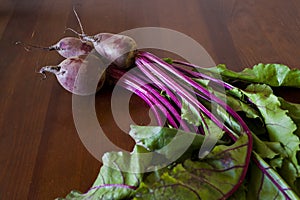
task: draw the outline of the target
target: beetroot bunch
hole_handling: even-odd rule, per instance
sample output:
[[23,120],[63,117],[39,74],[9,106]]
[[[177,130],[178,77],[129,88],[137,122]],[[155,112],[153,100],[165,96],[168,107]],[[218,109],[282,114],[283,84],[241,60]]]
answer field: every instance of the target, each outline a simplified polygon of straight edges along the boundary
[[[292,199],[296,195],[284,180],[279,180],[278,175],[271,167],[272,162],[268,163],[264,161],[260,154],[255,152],[262,148],[271,149],[279,155],[275,146],[269,147],[270,143],[264,143],[266,138],[259,135],[253,136],[253,132],[260,128],[253,126],[253,119],[258,119],[264,124],[270,117],[269,124],[262,125],[263,128],[276,124],[271,113],[264,114],[263,107],[270,106],[272,102],[264,105],[259,101],[272,95],[271,87],[273,83],[272,78],[277,80],[292,80],[287,76],[298,77],[299,81],[294,84],[299,86],[300,80],[300,71],[292,71],[281,65],[260,65],[255,69],[247,69],[239,74],[220,66],[213,68],[205,68],[181,61],[177,61],[169,59],[162,59],[150,53],[137,50],[137,43],[129,36],[107,33],[101,33],[91,36],[85,34],[79,19],[75,11],[81,29],[81,33],[72,30],[79,38],[67,37],[60,40],[57,44],[43,49],[56,51],[65,58],[59,65],[41,67],[39,72],[44,75],[48,72],[55,74],[59,83],[68,91],[77,95],[92,95],[99,91],[106,81],[117,83],[124,88],[134,93],[146,102],[152,110],[156,118],[158,126],[189,132],[205,136],[206,140],[202,144],[206,149],[198,151],[196,158],[202,162],[206,155],[210,153],[216,143],[221,140],[234,145],[241,137],[244,141],[240,146],[224,151],[224,157],[227,152],[232,152],[240,148],[245,148],[243,164],[235,167],[238,171],[238,179],[225,191],[218,186],[214,186],[212,190],[222,191],[222,199],[226,199],[242,188],[246,187],[247,181],[245,181],[249,172],[248,168],[254,166],[261,176],[260,181],[261,185],[257,191],[258,195],[264,192],[268,192],[268,188],[263,185],[269,183],[278,194],[274,199],[280,196],[284,199]],[[294,166],[300,178],[300,168],[298,164],[299,154],[291,152],[299,152],[299,136],[292,134],[297,129],[293,128],[289,136],[293,139],[295,145],[288,147],[282,155],[290,155],[288,165]],[[99,189],[118,187],[134,190],[139,188],[128,185],[111,183],[109,186],[104,184],[93,188]],[[277,69],[287,71],[285,78],[280,74],[267,79],[268,75],[263,74]],[[231,170],[226,168],[225,156],[220,170],[210,170],[214,173]],[[284,138],[269,136],[270,142],[277,142]],[[263,130],[270,135],[277,134],[276,129]],[[242,88],[236,85],[239,81],[248,87]],[[153,187],[148,190],[153,192]],[[104,198],[96,196],[92,198]],[[28,47],[37,47],[32,45]]]

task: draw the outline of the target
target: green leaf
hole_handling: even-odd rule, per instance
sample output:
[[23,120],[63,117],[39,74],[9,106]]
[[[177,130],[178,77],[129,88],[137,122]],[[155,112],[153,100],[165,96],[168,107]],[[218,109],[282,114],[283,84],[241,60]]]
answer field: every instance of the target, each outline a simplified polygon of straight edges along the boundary
[[161,59],[169,64],[173,64],[173,59],[166,57],[168,58],[166,58]]
[[[163,161],[157,158],[162,155],[161,159],[167,159],[167,160],[163,162],[173,161],[182,161],[186,159],[190,158],[196,154],[197,158],[199,150],[205,139],[203,135],[192,133],[185,132],[181,130],[170,128],[155,126],[134,126],[132,125],[129,133],[131,137],[135,140],[136,144],[144,147],[150,151],[156,153],[154,159],[158,159],[162,164]],[[217,144],[224,144],[225,142],[217,140]]]
[[265,162],[257,153],[253,152],[253,156],[262,168],[258,168],[254,163],[249,170],[250,171],[247,192],[247,199],[251,200],[254,199],[264,200],[267,199],[273,199],[280,200],[287,199],[298,200],[299,198],[295,192],[291,188],[281,177],[278,173]]
[[300,178],[299,173],[291,161],[287,159],[284,159],[282,165],[282,166],[278,171],[278,172],[291,187],[292,189],[300,195],[300,191],[298,187],[297,189],[296,182],[297,178]]
[[252,134],[253,138],[253,150],[257,153],[263,158],[271,159],[276,158],[274,157],[278,155],[278,153],[274,152],[266,143],[262,141],[254,134]]
[[246,68],[240,72],[235,72],[227,69],[225,65],[219,65],[213,68],[207,69],[205,70],[219,74],[225,79],[228,79],[234,81],[239,80],[246,81],[251,83],[255,83],[266,84],[274,87],[283,86],[295,87],[300,88],[300,69],[291,69],[287,66],[280,64],[263,64],[261,63],[256,65],[252,68]]
[[241,73],[248,74],[253,73],[253,74],[256,78],[253,79],[253,82],[265,83],[271,86],[283,86],[300,87],[300,70],[298,69],[292,69],[292,70],[288,67],[284,65],[280,64],[259,64],[254,66],[252,70],[247,68]]
[[[194,142],[197,147],[201,146],[202,142],[203,142],[204,136],[192,133],[188,133],[178,129],[173,128],[169,128],[157,126],[141,126],[131,125],[131,129],[129,133],[130,136],[135,140],[136,144],[140,145],[152,152],[155,151],[159,150],[170,144],[172,142],[181,140],[184,138],[188,141],[187,144],[191,144]],[[177,146],[173,148],[176,148],[181,145],[176,145]]]
[[237,187],[241,182],[241,177],[245,168],[245,162],[248,146],[248,139],[246,135],[242,135],[237,141],[236,143],[230,146],[220,145],[216,146],[203,160],[193,161],[188,159],[181,164],[178,164],[172,168],[165,168],[159,171],[151,173],[146,177],[141,185],[136,192],[134,200],[150,200],[154,199],[159,200],[171,199],[182,200],[188,199],[191,200],[208,199],[212,200],[225,198],[233,189],[237,189]]
[[[181,118],[192,124],[196,126],[201,126],[205,136],[204,140],[203,145],[200,150],[199,155],[201,157],[205,156],[213,147],[218,141],[223,136],[224,132],[221,128],[216,125],[213,121],[197,108],[190,104],[190,103],[183,99],[182,101]],[[217,105],[215,105],[211,103],[211,105],[215,106]]]
[[200,109],[192,105],[184,99],[182,99],[181,117],[181,118],[185,120],[189,123],[194,125],[197,126],[203,125],[203,115],[200,110]]
[[226,100],[226,102],[228,105],[229,106],[237,112],[244,112],[246,115],[246,117],[255,119],[256,118],[260,119],[261,121],[261,117],[257,111],[258,110],[256,110],[248,104],[239,99],[234,98],[233,96],[227,95]]
[[[265,85],[252,84],[248,86],[244,92],[256,105],[264,119],[268,133],[269,141],[265,141],[264,144],[268,146],[272,151],[278,155],[271,158],[270,163],[290,186],[292,188],[296,191],[296,187],[295,186],[297,178],[300,176],[300,171],[299,160],[297,156],[300,149],[299,145],[300,145],[299,137],[295,134],[298,129],[294,122],[297,122],[298,112],[299,112],[295,106],[286,102],[282,99],[280,99],[273,94],[272,90],[269,86]],[[266,147],[265,152],[256,148],[258,147],[262,147],[260,142],[260,146],[255,145],[255,136],[254,138],[254,149],[258,151],[259,155],[266,158]]]
[[[289,161],[285,160],[284,164],[282,169],[280,169],[280,174],[285,177],[290,177],[288,178],[288,182],[292,185],[293,189],[300,195],[300,166],[296,166],[292,165]],[[281,108],[287,110],[288,110],[288,114],[292,119],[297,126],[297,131],[296,129],[295,133],[299,138],[300,136],[300,104],[297,104],[286,101],[282,98],[279,98],[279,99],[281,103]],[[297,157],[298,163],[300,163],[300,153],[298,150]]]
[[244,93],[250,98],[252,102],[254,102],[264,119],[265,124],[268,131],[268,136],[271,142],[280,142],[283,146],[285,151],[282,155],[286,153],[291,161],[298,167],[297,153],[300,149],[300,142],[298,137],[294,133],[297,128],[293,121],[288,115],[286,110],[281,109],[281,105],[279,100],[273,93],[271,88],[267,85],[251,84],[245,89]]
[[281,108],[285,110],[288,110],[288,116],[290,116],[293,121],[297,126],[297,130],[295,132],[298,136],[299,138],[300,136],[300,104],[297,104],[286,101],[282,98],[279,98],[279,100],[281,104]]
[[[107,200],[116,199],[125,199],[130,197],[134,194],[135,190],[139,185],[142,179],[143,173],[137,173],[127,172],[123,169],[131,170],[134,168],[140,168],[145,167],[142,165],[148,162],[143,163],[139,161],[141,160],[145,161],[145,159],[140,159],[136,156],[132,156],[132,155],[125,152],[111,152],[105,154],[102,159],[103,161],[103,165],[100,170],[100,172],[92,187],[85,193],[81,193],[77,191],[72,191],[64,198],[58,198],[58,200],[76,200],[99,199]],[[143,147],[136,146],[133,153],[140,153],[147,152]],[[143,169],[137,169],[140,170],[145,170]]]
[[[58,198],[58,200],[76,200],[97,199],[109,200],[114,199],[124,199],[130,197],[134,193],[135,189],[138,185],[139,177],[133,174],[125,173],[119,171],[106,166],[102,166],[98,177],[95,183],[95,186],[91,187],[86,193],[81,193],[77,191],[72,191],[64,198]],[[135,182],[134,186],[128,184]],[[102,181],[103,178],[106,181]]]

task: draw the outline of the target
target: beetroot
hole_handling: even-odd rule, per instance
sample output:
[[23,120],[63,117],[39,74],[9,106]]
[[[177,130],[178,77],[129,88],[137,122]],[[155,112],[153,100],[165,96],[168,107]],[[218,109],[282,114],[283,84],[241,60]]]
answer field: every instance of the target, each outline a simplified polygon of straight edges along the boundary
[[44,47],[35,45],[27,44],[19,41],[15,43],[17,44],[21,44],[28,50],[30,50],[32,48],[37,48],[45,50],[51,51],[55,50],[56,51],[62,56],[66,58],[79,56],[88,54],[93,50],[93,46],[91,42],[86,41],[82,41],[81,39],[73,37],[65,37],[60,40],[55,44],[51,46],[47,47]]
[[105,76],[106,72],[103,64],[99,58],[93,54],[89,54],[86,58],[76,57],[72,57],[64,59],[59,65],[53,66],[45,66],[41,68],[39,72],[45,76],[46,72],[49,72],[55,74],[60,85],[70,92],[74,94],[81,95],[90,95],[95,93],[100,90],[103,85],[105,81]]
[[92,42],[96,51],[101,55],[120,68],[127,68],[131,66],[133,64],[135,57],[136,50],[137,46],[135,41],[131,38],[127,36],[123,35],[107,33],[100,33],[93,36],[88,36],[84,35],[82,36],[83,40]]
[[116,34],[108,33],[100,33],[93,36],[89,36],[84,33],[83,27],[80,18],[74,8],[73,10],[74,12],[79,24],[81,30],[81,34],[72,29],[67,28],[82,38],[83,41],[92,42],[96,51],[102,56],[115,65],[120,68],[128,68],[134,63],[137,46],[136,42],[132,38],[128,36]]

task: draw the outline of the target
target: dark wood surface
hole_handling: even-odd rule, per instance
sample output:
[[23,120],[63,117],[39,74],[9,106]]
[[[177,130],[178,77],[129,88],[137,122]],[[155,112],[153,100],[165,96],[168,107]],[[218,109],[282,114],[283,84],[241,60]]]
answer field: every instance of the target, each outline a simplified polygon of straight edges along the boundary
[[[169,28],[186,34],[201,44],[212,57],[215,63],[225,63],[231,69],[240,70],[258,63],[282,63],[294,68],[300,68],[300,0],[294,0],[285,1],[279,0],[208,0],[167,0],[161,1],[119,0],[0,0],[0,139],[0,200],[7,200],[19,199],[44,200],[65,196],[72,188],[85,192],[96,177],[101,163],[88,152],[80,140],[75,127],[72,114],[72,95],[64,90],[57,82],[54,76],[50,76],[45,80],[41,81],[41,76],[34,72],[41,66],[51,64],[57,64],[63,59],[54,52],[50,52],[34,50],[28,52],[14,42],[20,41],[47,46],[53,44],[65,35],[73,35],[69,32],[64,33],[65,27],[72,27],[79,31],[72,9],[75,5],[80,16],[86,32],[93,34],[100,32],[109,32],[118,33],[129,29],[148,26]],[[117,145],[124,149],[130,150],[133,144],[129,137],[121,132],[114,122],[109,109],[112,88],[108,87],[96,94],[96,106],[99,122]],[[135,97],[132,101],[131,109],[139,123],[148,124],[147,108],[145,104]],[[282,93],[290,100],[300,103],[299,90],[283,90]]]

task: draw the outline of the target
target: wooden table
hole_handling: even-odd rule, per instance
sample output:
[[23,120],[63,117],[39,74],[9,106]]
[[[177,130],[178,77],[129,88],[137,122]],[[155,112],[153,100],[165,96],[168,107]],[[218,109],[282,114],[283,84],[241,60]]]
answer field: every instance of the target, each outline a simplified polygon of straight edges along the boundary
[[[52,64],[58,64],[62,59],[57,53],[35,50],[27,51],[19,45],[15,45],[16,40],[46,46],[54,43],[66,35],[75,35],[70,32],[63,33],[67,26],[79,30],[77,22],[72,9],[75,5],[87,33],[94,34],[100,32],[108,32],[117,33],[130,29],[142,27],[162,27],[178,31],[192,38],[204,47],[216,63],[225,63],[230,69],[241,70],[246,67],[250,67],[260,62],[267,63],[282,63],[294,68],[300,68],[300,1],[294,0],[287,1],[277,0],[245,0],[241,1],[233,0],[192,0],[188,1],[182,0],[149,1],[133,0],[100,0],[94,1],[72,0],[22,0],[0,0],[0,118],[0,199],[7,200],[19,199],[42,200],[65,196],[71,189],[77,189],[84,192],[90,187],[98,173],[101,163],[90,154],[82,143],[77,133],[72,114],[72,95],[61,88],[53,75],[42,81],[40,76],[35,71],[42,66]],[[114,143],[124,149],[130,150],[133,144],[128,135],[124,134],[115,124],[112,115],[109,110],[112,87],[106,87],[96,95],[96,106],[99,122]],[[148,120],[146,104],[137,98],[133,98],[131,108],[134,115],[143,117],[136,117],[137,123],[147,124]],[[280,92],[294,102],[300,103],[299,90],[285,90]]]

